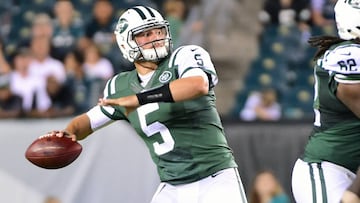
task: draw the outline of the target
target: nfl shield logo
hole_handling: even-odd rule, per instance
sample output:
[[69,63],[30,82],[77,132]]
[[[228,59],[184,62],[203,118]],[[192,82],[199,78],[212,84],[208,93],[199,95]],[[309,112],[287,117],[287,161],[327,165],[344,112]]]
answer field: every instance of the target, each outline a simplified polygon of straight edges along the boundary
[[171,79],[172,75],[172,73],[168,71],[164,71],[159,77],[159,81],[162,83],[166,83],[167,82]]

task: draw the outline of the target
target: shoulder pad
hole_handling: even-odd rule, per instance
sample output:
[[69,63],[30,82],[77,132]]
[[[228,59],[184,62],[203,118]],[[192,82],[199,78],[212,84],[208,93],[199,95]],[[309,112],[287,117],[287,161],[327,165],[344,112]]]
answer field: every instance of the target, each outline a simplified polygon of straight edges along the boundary
[[329,50],[324,54],[323,63],[322,67],[327,70],[337,73],[344,74],[344,75],[351,74],[360,74],[360,45],[356,44],[345,44],[347,45],[343,45],[339,46],[332,50]]

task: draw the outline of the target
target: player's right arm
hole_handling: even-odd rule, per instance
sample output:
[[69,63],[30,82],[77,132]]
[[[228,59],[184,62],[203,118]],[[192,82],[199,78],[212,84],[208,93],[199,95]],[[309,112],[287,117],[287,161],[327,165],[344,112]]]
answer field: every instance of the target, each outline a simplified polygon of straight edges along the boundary
[[90,120],[89,116],[85,113],[81,114],[82,115],[77,116],[70,121],[64,131],[66,133],[74,140],[81,140],[85,138],[92,133],[93,133],[93,130],[91,128]]
[[360,84],[350,84],[340,83],[337,88],[337,97],[354,113],[359,119],[360,117]]
[[86,113],[84,113],[75,117],[70,121],[65,129],[60,131],[53,131],[48,134],[51,135],[55,135],[60,137],[65,136],[70,137],[73,141],[86,139],[85,138],[91,134],[98,129],[99,129],[113,122],[113,120],[103,113],[100,106],[95,106]]

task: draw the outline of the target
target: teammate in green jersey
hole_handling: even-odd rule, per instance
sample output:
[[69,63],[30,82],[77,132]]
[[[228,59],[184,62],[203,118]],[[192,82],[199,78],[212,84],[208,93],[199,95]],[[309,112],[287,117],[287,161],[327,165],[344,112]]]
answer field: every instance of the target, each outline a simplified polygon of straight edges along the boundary
[[303,155],[295,164],[292,175],[292,190],[295,198],[298,203],[325,203],[329,202],[334,203],[339,203],[344,192],[349,186],[355,178],[356,171],[360,164],[360,52],[360,6],[358,0],[338,0],[334,9],[339,37],[322,36],[309,39],[310,44],[319,48],[315,56],[316,64],[314,69],[315,85],[314,105],[315,119],[313,130],[310,136]]
[[209,55],[203,48],[193,45],[184,46],[172,51],[168,24],[158,12],[152,8],[141,6],[137,6],[127,10],[119,19],[115,32],[116,39],[123,56],[135,64],[135,70],[118,74],[108,81],[104,90],[104,98],[99,99],[99,104],[87,112],[74,118],[64,130],[50,132],[59,136],[70,136],[74,140],[82,140],[96,130],[117,120],[123,120],[131,124],[145,143],[157,168],[161,181],[159,188],[153,197],[152,203],[243,203],[247,202],[232,151],[228,146],[220,119],[216,109],[215,102],[214,88],[218,79]]

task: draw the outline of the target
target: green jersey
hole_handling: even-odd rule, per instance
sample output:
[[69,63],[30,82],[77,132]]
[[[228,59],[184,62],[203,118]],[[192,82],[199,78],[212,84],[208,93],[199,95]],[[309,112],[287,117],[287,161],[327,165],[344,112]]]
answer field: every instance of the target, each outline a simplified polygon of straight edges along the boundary
[[342,166],[354,172],[355,173],[360,164],[360,121],[358,117],[339,100],[336,96],[337,87],[339,83],[344,83],[349,84],[360,83],[360,45],[348,42],[344,42],[333,46],[318,60],[314,70],[315,80],[315,92],[314,103],[315,119],[313,131],[306,146],[304,156],[304,161],[309,162],[313,162],[328,161]]
[[104,96],[108,98],[117,98],[134,94],[155,88],[182,77],[188,71],[194,68],[200,68],[208,75],[210,87],[210,91],[207,95],[188,101],[172,103],[150,103],[139,107],[128,115],[128,117],[124,117],[125,109],[118,106],[110,107],[102,107],[102,112],[112,120],[127,120],[134,128],[145,143],[157,168],[161,181],[167,182],[174,185],[193,182],[210,175],[222,169],[236,166],[232,152],[228,146],[220,119],[215,106],[215,95],[213,89],[217,82],[217,76],[209,55],[205,50],[197,46],[185,46],[177,49],[167,58],[160,63],[147,84],[143,87],[136,71],[124,72],[117,75],[109,80],[104,91]]

